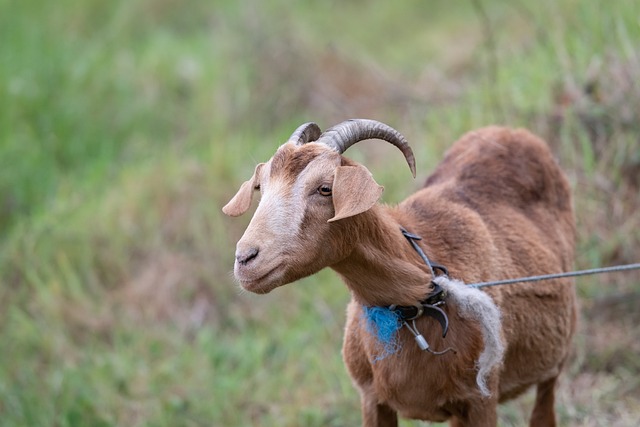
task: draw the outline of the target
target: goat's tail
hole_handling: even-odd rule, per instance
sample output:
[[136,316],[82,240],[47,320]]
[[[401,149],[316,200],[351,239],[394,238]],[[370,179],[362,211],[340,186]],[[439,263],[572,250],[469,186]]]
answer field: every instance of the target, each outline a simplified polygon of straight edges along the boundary
[[445,276],[439,276],[433,280],[446,290],[450,299],[460,309],[460,316],[478,321],[481,327],[484,344],[484,348],[476,363],[478,371],[476,381],[481,393],[485,396],[489,396],[490,392],[486,384],[487,378],[494,367],[502,361],[504,350],[504,345],[501,338],[501,315],[498,308],[488,294],[476,288],[468,286],[462,282]]

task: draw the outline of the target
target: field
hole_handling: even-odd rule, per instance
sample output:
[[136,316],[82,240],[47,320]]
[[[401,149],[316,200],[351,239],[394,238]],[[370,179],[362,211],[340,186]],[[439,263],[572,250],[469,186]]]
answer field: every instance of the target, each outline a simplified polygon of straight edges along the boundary
[[[250,218],[228,219],[220,210],[260,161],[265,161],[301,122],[313,120],[325,128],[350,117],[374,118],[390,124],[409,138],[416,154],[419,177],[413,182],[399,153],[385,144],[365,143],[351,149],[348,156],[366,164],[385,189],[384,202],[394,204],[418,188],[452,142],[468,130],[493,123],[528,127],[548,140],[574,187],[578,234],[577,269],[640,262],[640,4],[637,0],[445,1],[302,2],[134,0],[45,2],[0,0],[0,427],[45,426],[359,426],[359,399],[341,362],[340,351],[348,291],[330,270],[260,297],[241,292],[232,279],[234,245]],[[640,277],[636,272],[578,279],[582,316],[574,353],[558,390],[557,409],[561,426],[635,426],[640,416]],[[500,408],[501,426],[525,426],[534,396],[529,394]],[[403,427],[427,424],[403,420]]]

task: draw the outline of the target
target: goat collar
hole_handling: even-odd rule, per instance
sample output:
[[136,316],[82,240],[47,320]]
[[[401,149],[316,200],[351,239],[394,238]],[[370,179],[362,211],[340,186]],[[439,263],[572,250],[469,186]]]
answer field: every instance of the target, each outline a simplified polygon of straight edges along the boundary
[[443,333],[442,332],[443,339],[446,335],[448,330],[448,318],[445,312],[437,306],[444,304],[446,297],[446,291],[432,280],[437,276],[436,272],[440,272],[441,275],[448,276],[448,269],[442,265],[431,261],[416,242],[423,239],[419,236],[411,233],[402,227],[401,231],[428,267],[432,276],[431,284],[433,288],[431,292],[421,301],[417,304],[412,306],[404,306],[392,305],[388,307],[392,312],[396,313],[401,322],[412,321],[424,315],[434,318],[440,323]]
[[423,260],[430,270],[432,278],[431,283],[433,290],[427,295],[425,299],[413,306],[402,306],[394,305],[383,307],[364,307],[364,314],[369,332],[377,336],[383,347],[383,353],[373,360],[379,360],[398,351],[397,332],[404,326],[413,334],[419,349],[438,355],[455,350],[448,348],[443,351],[435,351],[431,349],[429,344],[417,328],[415,320],[424,315],[434,318],[439,322],[442,329],[442,338],[446,336],[448,329],[448,318],[445,312],[437,306],[444,304],[446,297],[446,291],[439,285],[432,280],[436,277],[435,271],[440,271],[442,275],[448,276],[448,270],[442,265],[431,262],[416,242],[422,238],[405,230],[401,228],[403,234]]
[[400,227],[401,232],[420,256],[425,263],[429,268],[432,278],[436,277],[435,271],[438,270],[447,277],[448,275],[448,269],[442,265],[430,261],[422,249],[417,243],[417,241],[422,240],[422,237],[411,233],[402,227]]

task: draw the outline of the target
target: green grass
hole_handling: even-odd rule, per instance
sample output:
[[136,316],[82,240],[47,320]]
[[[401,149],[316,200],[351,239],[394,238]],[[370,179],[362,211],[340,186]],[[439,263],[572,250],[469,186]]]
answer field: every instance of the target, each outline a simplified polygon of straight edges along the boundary
[[[411,140],[418,160],[418,180],[413,182],[396,151],[370,142],[354,148],[349,156],[366,164],[385,188],[385,202],[398,202],[417,187],[453,140],[470,129],[496,122],[531,128],[548,139],[575,187],[579,233],[577,266],[581,268],[640,260],[639,134],[640,82],[640,8],[634,0],[581,2],[571,0],[524,3],[479,2],[413,1],[399,5],[378,1],[363,9],[359,3],[194,1],[187,4],[170,0],[46,2],[0,0],[0,385],[0,426],[344,426],[360,424],[358,397],[343,366],[340,351],[348,291],[330,271],[260,297],[240,292],[231,278],[234,245],[249,220],[224,218],[220,209],[260,161],[265,161],[300,122],[315,119],[323,128],[349,117],[368,116],[393,124]],[[637,321],[634,308],[613,297],[624,295],[637,302],[640,277],[631,275],[580,280],[585,315],[574,358],[559,392],[558,409],[562,425],[631,425],[640,415],[638,407]],[[531,394],[500,409],[501,425],[522,425],[533,403]],[[597,307],[619,315],[599,318]],[[423,424],[404,420],[403,427]]]

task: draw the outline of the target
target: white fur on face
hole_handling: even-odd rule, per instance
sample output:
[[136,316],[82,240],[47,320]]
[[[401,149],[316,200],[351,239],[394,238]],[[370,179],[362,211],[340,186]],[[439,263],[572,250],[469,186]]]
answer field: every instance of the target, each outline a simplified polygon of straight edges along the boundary
[[278,245],[286,244],[287,239],[292,242],[302,232],[301,228],[310,199],[321,184],[332,184],[334,170],[339,163],[339,157],[329,158],[319,157],[308,164],[299,174],[292,185],[288,184],[283,177],[270,177],[270,164],[263,169],[261,181],[262,195],[257,209],[247,230],[255,238],[261,241],[261,245],[270,245],[274,243]]
[[279,180],[271,180],[264,190],[258,207],[251,222],[253,223],[255,219],[258,224],[250,224],[250,227],[257,226],[260,228],[260,234],[265,234],[282,242],[282,239],[293,238],[298,234],[304,215],[305,207],[301,192],[295,191],[295,187],[290,191],[286,188],[286,184]]

